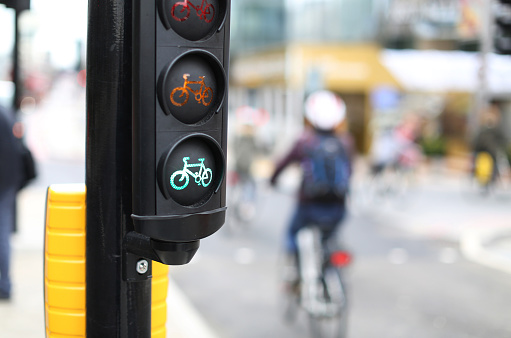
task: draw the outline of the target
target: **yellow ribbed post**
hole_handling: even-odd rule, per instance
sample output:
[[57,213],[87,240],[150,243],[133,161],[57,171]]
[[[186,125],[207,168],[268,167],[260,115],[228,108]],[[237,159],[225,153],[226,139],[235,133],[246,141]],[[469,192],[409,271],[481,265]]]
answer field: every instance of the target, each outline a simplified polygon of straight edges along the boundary
[[166,301],[169,281],[168,277],[169,267],[166,265],[153,261],[152,266],[153,279],[152,280],[152,303],[151,326],[151,338],[166,338],[166,333],[167,304]]
[[[49,187],[47,197],[45,233],[45,254],[44,281],[45,303],[46,333],[47,338],[86,338],[86,312],[85,247],[86,225],[85,217],[86,207],[85,201],[86,189],[84,184],[71,184],[69,185],[53,185]],[[153,261],[151,333],[151,338],[166,338],[166,328],[167,306],[166,301],[168,289],[168,266]]]
[[44,278],[46,337],[51,338],[74,338],[85,337],[85,294],[86,290],[85,283],[85,246],[86,226],[85,215],[86,207],[85,203],[86,189],[84,184],[72,184],[68,185],[53,185],[48,188],[46,209]]
[[[85,201],[86,189],[84,184],[72,184],[70,185],[53,185],[49,187],[47,197],[45,233],[45,256],[44,281],[45,303],[46,333],[47,338],[86,338],[86,304],[85,299],[86,287],[85,270],[86,206]],[[153,261],[151,332],[151,338],[166,338],[166,328],[167,306],[166,301],[168,289],[168,266]]]

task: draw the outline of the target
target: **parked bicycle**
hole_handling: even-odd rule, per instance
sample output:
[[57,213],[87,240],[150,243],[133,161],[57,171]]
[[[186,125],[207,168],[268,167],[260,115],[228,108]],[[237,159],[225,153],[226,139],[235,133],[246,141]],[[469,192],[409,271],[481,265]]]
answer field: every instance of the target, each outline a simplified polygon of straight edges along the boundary
[[[184,83],[182,87],[177,87],[173,89],[170,95],[170,99],[172,103],[176,106],[180,107],[188,103],[190,92],[195,95],[195,100],[199,103],[201,103],[205,106],[210,106],[213,96],[213,90],[209,87],[206,86],[204,80],[206,76],[199,76],[199,81],[188,81],[190,74],[183,74]],[[200,90],[193,90],[189,85],[200,85]],[[182,92],[177,96],[178,100],[175,99],[175,95],[180,92]]]
[[298,261],[294,267],[298,273],[298,282],[285,289],[286,306],[284,315],[284,319],[288,322],[294,322],[299,309],[304,310],[309,319],[311,334],[312,338],[345,338],[347,333],[347,320],[348,306],[346,289],[342,273],[343,269],[351,262],[351,256],[347,251],[331,250],[322,238],[321,227],[313,225],[300,230],[297,237],[298,243]]
[[[184,157],[183,159],[184,165],[182,170],[178,170],[173,173],[170,178],[170,183],[172,187],[176,190],[181,190],[185,189],[188,185],[190,180],[191,175],[199,186],[207,187],[211,183],[212,179],[212,171],[210,168],[206,168],[204,164],[204,158],[198,158],[199,163],[189,164],[190,157]],[[187,168],[195,168],[199,166],[199,171],[194,173]],[[176,179],[179,175],[179,178],[176,182]]]
[[[171,10],[171,14],[174,19],[180,22],[186,21],[189,18],[191,10],[190,7],[195,8],[196,13],[200,20],[204,20],[206,23],[210,23],[214,19],[215,11],[213,5],[209,3],[205,0],[202,0],[201,6],[195,6],[192,2],[188,0],[183,0],[185,1],[178,2],[174,4]],[[179,15],[176,14],[176,9],[182,8],[178,11]]]

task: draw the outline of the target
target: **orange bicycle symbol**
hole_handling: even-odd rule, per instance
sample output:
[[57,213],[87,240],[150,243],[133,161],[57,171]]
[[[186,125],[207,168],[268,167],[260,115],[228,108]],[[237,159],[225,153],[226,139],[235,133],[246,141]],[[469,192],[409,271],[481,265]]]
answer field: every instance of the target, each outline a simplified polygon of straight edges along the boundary
[[[191,91],[195,96],[195,100],[199,103],[203,102],[201,103],[205,106],[209,106],[212,100],[213,94],[213,90],[209,87],[206,86],[204,80],[205,76],[199,76],[200,81],[188,81],[189,74],[183,74],[184,83],[182,87],[177,87],[173,89],[170,95],[171,102],[176,106],[180,107],[184,105],[188,102],[189,96]],[[188,85],[200,85],[200,90],[194,90]],[[175,99],[176,95],[180,92],[180,93],[177,97],[178,100]]]
[[[209,3],[205,0],[202,0],[201,6],[196,6],[188,0],[183,0],[185,1],[178,2],[174,4],[171,10],[171,14],[174,19],[180,22],[184,21],[188,19],[190,15],[190,7],[194,8],[197,12],[197,16],[199,16],[200,20],[204,20],[206,23],[210,23],[213,20],[215,13],[213,5]],[[178,7],[182,7],[180,11],[179,10],[179,15],[176,15],[176,10]],[[183,16],[183,11],[185,13]]]

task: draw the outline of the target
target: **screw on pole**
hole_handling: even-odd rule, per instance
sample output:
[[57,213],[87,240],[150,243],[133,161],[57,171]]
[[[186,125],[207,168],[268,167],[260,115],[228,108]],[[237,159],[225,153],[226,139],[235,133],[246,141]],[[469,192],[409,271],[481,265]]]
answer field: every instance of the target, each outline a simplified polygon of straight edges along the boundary
[[149,264],[147,260],[139,260],[137,263],[136,267],[136,271],[140,274],[144,274],[148,271],[149,267]]

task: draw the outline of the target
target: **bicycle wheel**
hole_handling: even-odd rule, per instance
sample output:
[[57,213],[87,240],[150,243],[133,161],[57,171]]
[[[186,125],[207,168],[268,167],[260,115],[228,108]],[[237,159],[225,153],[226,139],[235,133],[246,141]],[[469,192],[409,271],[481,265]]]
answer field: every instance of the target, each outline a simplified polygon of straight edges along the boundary
[[329,266],[324,269],[322,279],[316,284],[319,289],[317,293],[320,299],[318,301],[318,310],[313,313],[309,313],[310,326],[312,337],[319,338],[345,338],[347,334],[347,302],[345,289],[339,269]]
[[[188,186],[189,182],[189,176],[187,173],[182,170],[178,170],[171,175],[170,180],[171,187],[177,190],[182,190]],[[181,176],[177,181],[176,179],[177,175],[181,175]]]
[[278,269],[279,268],[278,274],[280,288],[279,292],[280,292],[278,305],[279,307],[279,311],[285,324],[289,324],[290,325],[294,323],[300,309],[300,288],[298,268],[296,264],[296,260],[292,257],[285,255],[279,259]]
[[215,14],[214,7],[210,4],[208,4],[205,8],[203,13],[204,17],[204,20],[206,23],[210,23],[214,18]]
[[[170,95],[170,99],[173,105],[180,107],[184,105],[188,102],[189,97],[189,93],[187,89],[183,87],[177,87],[172,91]],[[180,94],[178,93],[181,92]],[[180,95],[175,95],[178,94]]]
[[205,187],[206,187],[211,183],[212,179],[212,171],[210,168],[206,168],[203,173],[201,178],[202,186]]
[[204,90],[204,94],[202,97],[202,102],[204,106],[208,106],[211,104],[213,96],[213,92],[211,88],[210,87],[206,87],[205,92]]
[[[171,15],[174,20],[181,22],[187,20],[190,14],[190,6],[185,2],[179,2],[175,4],[174,4],[171,10]],[[182,8],[179,10],[180,6]]]

